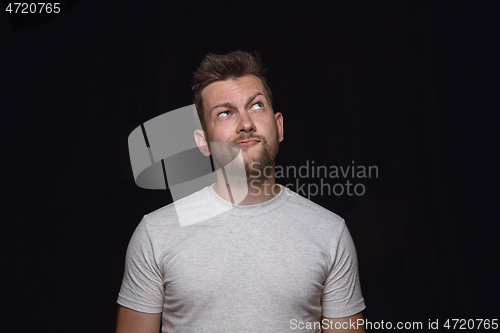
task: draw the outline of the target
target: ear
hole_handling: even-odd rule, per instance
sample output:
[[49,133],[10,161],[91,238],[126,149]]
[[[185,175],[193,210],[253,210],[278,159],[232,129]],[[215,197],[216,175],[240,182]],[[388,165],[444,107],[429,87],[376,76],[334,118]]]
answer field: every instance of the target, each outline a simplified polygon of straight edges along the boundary
[[278,112],[274,114],[276,122],[278,131],[279,142],[282,142],[284,139],[284,134],[283,121],[283,117],[281,113],[279,112]]
[[194,138],[198,147],[199,147],[200,151],[203,155],[207,157],[211,155],[211,152],[208,144],[206,140],[205,132],[202,130],[200,130],[199,129],[194,131]]

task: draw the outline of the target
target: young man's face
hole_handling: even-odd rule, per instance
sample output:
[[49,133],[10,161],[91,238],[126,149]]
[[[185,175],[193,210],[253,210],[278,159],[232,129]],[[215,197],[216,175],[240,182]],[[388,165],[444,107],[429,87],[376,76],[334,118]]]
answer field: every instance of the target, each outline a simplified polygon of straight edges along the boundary
[[[202,93],[202,97],[205,113],[206,128],[209,142],[219,142],[228,143],[225,147],[237,146],[241,149],[247,171],[247,177],[252,168],[261,170],[268,165],[272,165],[278,150],[278,145],[283,139],[283,119],[281,113],[274,113],[266,97],[263,85],[260,79],[252,75],[248,75],[235,79],[215,82],[205,87]],[[224,155],[224,151],[214,151],[218,148],[223,146],[211,144],[211,149],[216,161],[220,155]]]

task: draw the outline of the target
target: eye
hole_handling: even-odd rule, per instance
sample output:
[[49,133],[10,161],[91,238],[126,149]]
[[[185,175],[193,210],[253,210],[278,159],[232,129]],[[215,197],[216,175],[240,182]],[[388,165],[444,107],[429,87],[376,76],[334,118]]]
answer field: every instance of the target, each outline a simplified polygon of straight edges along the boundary
[[227,115],[229,115],[229,111],[224,111],[218,114],[218,118],[225,117]]
[[259,109],[263,109],[264,107],[263,103],[259,102],[258,102],[254,104],[253,103],[252,109],[257,109],[255,108]]

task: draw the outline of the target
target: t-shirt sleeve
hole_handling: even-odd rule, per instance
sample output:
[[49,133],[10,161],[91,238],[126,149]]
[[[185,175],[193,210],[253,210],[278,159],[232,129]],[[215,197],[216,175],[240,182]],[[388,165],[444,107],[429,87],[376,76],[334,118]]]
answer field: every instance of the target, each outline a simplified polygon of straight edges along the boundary
[[358,313],[365,309],[364,300],[362,296],[358,271],[358,266],[356,250],[351,236],[345,224],[342,233],[336,248],[333,264],[324,284],[322,296],[322,316],[329,318],[338,318],[347,317]]
[[149,313],[161,313],[163,308],[164,291],[161,272],[156,262],[154,255],[153,246],[146,227],[146,217],[144,217],[137,227],[132,236],[127,249],[124,275],[117,301],[120,305],[140,312]]

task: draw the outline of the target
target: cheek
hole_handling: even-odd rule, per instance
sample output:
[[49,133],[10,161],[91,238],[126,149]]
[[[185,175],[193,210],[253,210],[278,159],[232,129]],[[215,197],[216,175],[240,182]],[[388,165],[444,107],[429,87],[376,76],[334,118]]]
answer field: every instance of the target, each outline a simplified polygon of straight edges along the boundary
[[273,137],[277,135],[278,131],[278,127],[275,120],[273,118],[273,122],[268,126],[268,133],[270,133]]
[[229,126],[220,125],[216,125],[208,135],[209,138],[211,142],[227,142],[231,140],[231,132],[228,127]]
[[213,125],[211,129],[211,130],[207,132],[207,138],[209,142],[213,142],[217,141],[216,134],[216,132],[214,132],[213,127]]

